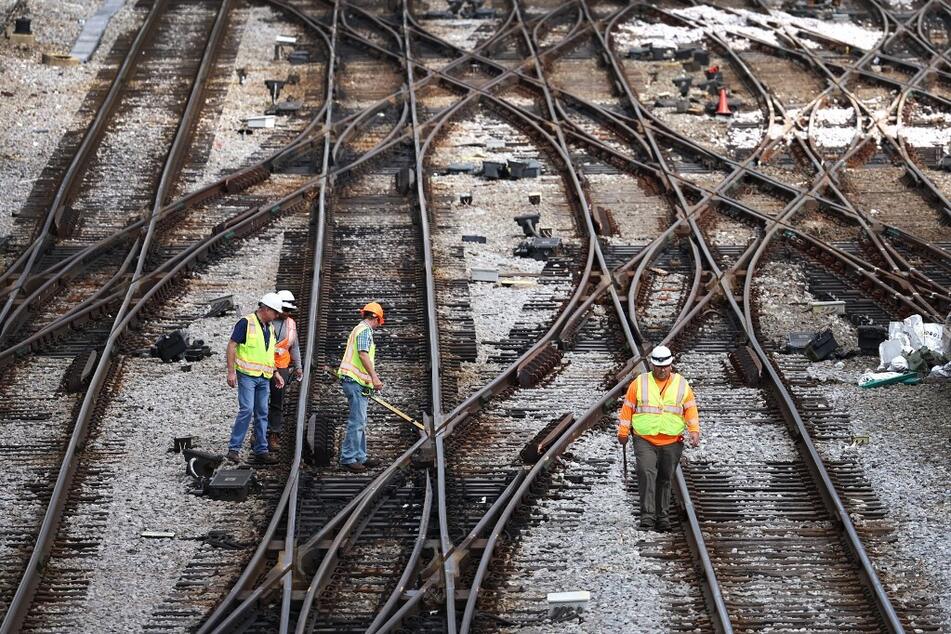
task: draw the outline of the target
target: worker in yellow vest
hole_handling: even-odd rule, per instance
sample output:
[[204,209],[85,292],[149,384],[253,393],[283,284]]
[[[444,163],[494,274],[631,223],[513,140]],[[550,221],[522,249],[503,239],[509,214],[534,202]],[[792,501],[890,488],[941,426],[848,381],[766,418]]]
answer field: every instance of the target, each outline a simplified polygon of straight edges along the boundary
[[[267,443],[270,452],[278,451],[280,447],[280,436],[283,429],[283,404],[285,391],[290,379],[292,366],[295,380],[300,381],[303,374],[296,321],[288,313],[298,308],[294,305],[295,297],[290,290],[282,290],[277,292],[283,303],[281,314],[269,324],[274,332],[277,342],[275,349],[275,371],[270,389]],[[282,387],[277,386],[278,376],[282,382]]]
[[692,446],[698,446],[700,439],[699,417],[694,394],[684,377],[672,371],[673,355],[667,346],[656,346],[649,356],[652,372],[640,374],[629,386],[620,413],[620,422],[617,433],[619,442],[626,446],[632,427],[634,432],[634,447],[640,504],[640,530],[656,530],[662,532],[670,529],[668,513],[671,497],[671,482],[683,451],[683,434],[687,432]]
[[371,390],[382,390],[383,384],[376,372],[375,361],[376,349],[372,332],[384,324],[384,311],[378,302],[370,302],[361,309],[363,319],[351,332],[337,373],[349,405],[349,411],[345,436],[341,449],[340,461],[342,466],[351,472],[360,473],[379,465],[379,460],[368,459],[366,448],[366,431],[368,398],[367,393]]
[[230,387],[238,389],[239,410],[233,426],[227,457],[231,462],[240,462],[240,453],[250,422],[254,418],[254,453],[258,461],[267,464],[277,463],[277,458],[269,453],[266,438],[268,419],[269,392],[271,377],[276,375],[275,384],[283,388],[283,380],[280,374],[275,375],[275,352],[277,341],[273,329],[268,326],[280,313],[284,303],[276,293],[267,293],[261,299],[256,310],[238,321],[233,330],[227,349],[226,359],[227,367],[227,382]]

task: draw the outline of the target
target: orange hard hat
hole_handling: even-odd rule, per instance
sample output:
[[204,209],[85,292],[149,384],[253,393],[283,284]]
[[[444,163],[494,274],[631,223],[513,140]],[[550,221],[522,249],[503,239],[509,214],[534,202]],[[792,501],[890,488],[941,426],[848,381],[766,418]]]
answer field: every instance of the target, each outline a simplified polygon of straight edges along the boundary
[[361,310],[361,312],[368,312],[374,314],[379,320],[381,326],[384,322],[384,313],[382,308],[380,304],[376,302],[370,302],[364,306]]

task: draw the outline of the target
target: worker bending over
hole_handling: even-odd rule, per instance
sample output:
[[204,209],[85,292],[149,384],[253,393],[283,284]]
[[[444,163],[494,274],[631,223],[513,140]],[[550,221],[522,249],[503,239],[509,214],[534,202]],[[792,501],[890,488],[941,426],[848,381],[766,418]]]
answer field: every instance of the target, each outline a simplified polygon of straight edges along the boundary
[[384,313],[379,303],[372,302],[365,305],[361,310],[363,319],[351,332],[337,373],[349,405],[349,412],[345,436],[341,449],[340,463],[345,469],[357,473],[364,472],[368,468],[378,466],[379,461],[367,459],[366,438],[368,395],[369,390],[382,390],[383,384],[376,372],[375,363],[376,349],[372,332],[384,324]]
[[656,346],[649,357],[652,371],[638,376],[629,386],[620,413],[618,441],[626,446],[632,426],[635,434],[634,447],[640,504],[640,530],[666,531],[670,527],[668,513],[671,497],[671,481],[683,451],[683,433],[687,431],[692,446],[698,446],[700,438],[699,418],[694,394],[684,377],[672,371],[673,355],[666,346]]

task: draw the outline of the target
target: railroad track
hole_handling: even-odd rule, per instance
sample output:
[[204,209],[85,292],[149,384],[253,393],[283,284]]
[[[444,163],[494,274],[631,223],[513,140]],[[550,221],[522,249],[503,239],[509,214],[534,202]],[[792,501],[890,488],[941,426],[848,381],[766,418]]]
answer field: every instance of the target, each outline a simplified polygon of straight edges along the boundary
[[[902,138],[885,135],[879,147],[863,141],[886,122],[947,101],[922,85],[947,81],[940,65],[944,8],[928,1],[907,15],[849,5],[853,18],[884,31],[880,43],[854,53],[810,25],[782,24],[760,12],[747,48],[732,45],[715,29],[704,32],[706,47],[743,105],[745,132],[700,136],[685,117],[650,103],[651,84],[671,79],[649,62],[622,61],[615,37],[631,18],[695,28],[724,18],[673,7],[619,8],[582,2],[556,7],[500,4],[461,40],[435,17],[399,7],[274,2],[330,45],[326,104],[303,135],[243,177],[242,188],[271,176],[274,166],[304,159],[334,178],[288,180],[280,209],[293,211],[307,191],[317,198],[304,253],[291,267],[308,302],[305,386],[299,397],[288,477],[263,536],[239,580],[205,622],[203,632],[240,626],[262,631],[388,631],[398,625],[442,631],[534,626],[542,619],[535,594],[511,590],[512,580],[537,577],[537,532],[555,524],[543,511],[559,493],[571,501],[553,512],[571,526],[574,507],[628,495],[598,471],[617,476],[616,456],[600,462],[606,418],[649,346],[673,340],[685,349],[683,368],[695,385],[731,385],[779,458],[689,460],[677,484],[683,510],[681,528],[649,547],[654,554],[677,562],[664,582],[700,586],[667,625],[675,629],[699,621],[719,631],[754,629],[777,617],[792,628],[938,631],[934,613],[884,589],[866,552],[877,531],[856,531],[849,512],[874,522],[886,519],[861,474],[816,452],[816,440],[845,433],[843,420],[824,422],[811,401],[792,398],[790,385],[803,386],[802,370],[759,343],[754,282],[763,267],[794,254],[815,261],[807,276],[812,294],[848,299],[852,318],[875,324],[916,311],[939,320],[948,309],[947,201],[938,173]],[[395,393],[424,412],[428,432],[419,436],[400,421],[378,425],[383,468],[365,477],[338,477],[333,468],[344,402],[319,369],[336,362],[357,304],[382,298],[391,318],[381,338],[381,367],[393,368]],[[465,135],[479,135],[543,163],[541,217],[565,242],[565,254],[534,271],[537,289],[518,298],[534,317],[504,315],[496,298],[466,280],[466,269],[502,256],[515,231],[502,229],[525,191],[456,174],[434,175],[464,156]],[[753,551],[780,540],[799,549],[798,581],[777,597],[771,571]],[[740,339],[764,367],[760,386],[745,389],[727,361]],[[772,93],[764,69],[793,68],[803,91]],[[221,241],[230,221],[248,232],[262,228],[260,207],[214,226],[211,241]],[[829,122],[858,131],[838,146],[819,143]],[[799,610],[817,583],[837,610]],[[716,427],[729,431],[735,404],[709,407]],[[468,230],[490,236],[486,250],[452,243]],[[885,217],[873,210],[921,193],[920,202]],[[171,262],[189,257],[194,247],[185,233],[167,254]],[[383,244],[372,261],[362,262],[358,245],[372,236]],[[737,493],[731,478],[739,471],[757,475],[747,495]],[[456,197],[471,192],[475,209],[486,199],[485,213],[474,220]],[[305,431],[316,467],[302,467]],[[754,570],[756,581],[734,573],[737,567]],[[363,280],[376,275],[372,298]],[[785,125],[778,138],[764,132]]]
[[[723,257],[724,261],[732,264],[736,262],[736,260],[730,261],[731,257],[738,259],[745,259],[749,257],[749,253],[752,253],[752,251],[748,252],[745,256],[742,254],[736,252],[737,244],[733,241],[728,241],[719,245],[718,246],[718,251],[715,253],[718,258]],[[430,577],[430,581],[428,581],[422,585],[418,591],[413,596],[415,597],[409,600],[415,606],[418,602],[418,597],[422,596],[425,590],[433,587],[431,583],[432,577]],[[771,214],[775,216],[778,212],[777,203],[771,201],[770,208],[771,209],[767,209],[767,213],[766,213],[758,217],[760,220],[764,219],[764,216],[767,217]],[[848,253],[839,248],[840,253],[833,252],[837,258],[838,257],[848,259],[848,257],[843,255],[843,253]],[[730,222],[729,218],[724,218],[722,219],[718,218],[717,221],[718,223],[725,222]],[[709,160],[709,155],[700,154],[700,157],[704,159]],[[669,137],[671,137],[670,133],[666,129],[661,131]],[[742,244],[738,244],[741,248],[746,246],[745,240],[741,240]],[[529,117],[525,117],[530,120],[531,108],[529,108],[525,111],[528,113]],[[801,199],[802,195],[800,193],[793,197],[796,199]],[[452,574],[447,568],[446,573],[447,578]],[[466,79],[471,79],[473,73],[469,73]],[[665,176],[670,177],[670,173],[669,172],[665,174],[661,174],[661,176]],[[484,522],[488,515],[483,515],[482,521]],[[745,192],[747,195],[753,194],[750,190]],[[505,393],[497,388],[496,393]],[[343,520],[332,520],[330,523],[338,522]],[[679,142],[682,148],[683,145],[683,139]],[[642,258],[642,262],[646,262],[647,260],[646,258]],[[452,602],[451,598],[447,603],[447,605]],[[728,162],[726,162],[726,166],[729,166],[731,164]],[[740,209],[746,206],[738,205]],[[605,148],[598,148],[603,152]],[[773,184],[775,184],[775,181],[769,181]],[[743,211],[749,211],[749,208],[747,208]],[[364,508],[367,505],[360,505]],[[722,156],[718,160],[722,161]],[[500,500],[505,496],[500,496]],[[499,491],[496,487],[495,492]],[[443,529],[442,533],[444,534],[445,530]],[[695,231],[699,231],[699,229],[695,229]],[[385,628],[390,626],[386,625]],[[708,258],[713,256],[707,256]],[[490,389],[490,395],[492,392]],[[695,148],[697,146],[692,146]],[[813,240],[813,245],[815,242]],[[693,252],[696,254],[696,251]],[[485,558],[482,559],[485,561]],[[437,445],[438,447],[438,440]],[[451,614],[451,607],[450,612]],[[498,383],[498,381],[495,382]],[[261,588],[258,589],[261,590]],[[457,287],[458,289],[458,284]],[[444,551],[445,553],[445,548]]]
[[[739,245],[741,249],[746,246],[746,240],[742,240],[739,244],[733,241],[728,241],[718,245],[718,250],[716,253],[716,258],[723,258],[724,262],[735,264],[749,258],[750,253],[758,253],[760,250],[757,246],[750,250],[745,254],[741,253],[737,253],[736,249]],[[339,523],[345,520],[350,524],[354,522],[356,518],[360,517],[360,513],[366,510],[371,505],[361,502],[350,507],[356,509],[356,514],[348,516],[344,512],[344,515],[339,515],[328,523],[328,525],[337,524],[339,527]],[[421,585],[406,605],[402,606],[405,608],[409,605],[417,605],[419,602],[421,597],[425,596],[427,590],[433,589],[433,576],[430,576],[428,580]],[[494,513],[490,512],[483,516],[479,524],[474,531],[477,531],[480,527],[484,530],[486,521],[491,521],[491,516],[492,516],[499,511],[499,502],[504,502],[506,497],[506,492],[505,492],[497,499],[497,504],[493,505]],[[482,394],[488,396],[494,394],[497,396],[501,393],[504,397],[508,395],[505,391],[504,384],[497,380],[493,383],[497,384],[494,389],[489,389],[486,395],[486,390],[482,390]],[[767,210],[767,213],[761,215],[757,218],[761,221],[764,220],[770,216],[770,211],[773,216],[779,214],[775,203],[771,203],[772,208]],[[838,252],[834,250],[830,252],[834,258],[839,258],[848,262],[854,264],[854,260],[849,260],[848,255],[842,255],[846,252],[841,249]],[[579,432],[581,428],[581,423],[577,425],[572,426],[572,431],[566,433],[561,437],[567,441],[574,434]],[[282,570],[275,569],[276,576],[272,574],[269,578],[277,580],[284,574],[287,569],[285,566]],[[449,614],[448,618],[453,619],[449,622],[454,624],[454,618],[451,616],[452,610],[450,604],[455,602],[450,598],[447,602],[447,606],[449,610]],[[723,157],[719,157],[718,160],[726,167],[732,168],[731,161],[723,161]],[[751,210],[744,205],[738,204],[737,203],[736,208],[747,212]],[[709,154],[699,153],[698,156],[708,162],[710,158]],[[449,568],[445,568],[445,578],[448,578],[454,574]],[[792,198],[792,200],[802,200],[802,194],[797,192]],[[489,560],[485,558],[491,555],[491,547],[482,558],[483,563]],[[669,180],[671,174],[669,171],[664,173],[660,173],[659,176],[668,178]],[[262,592],[266,590],[264,585],[257,587],[256,592]],[[582,423],[590,424],[591,415],[589,414]],[[445,529],[441,528],[441,537],[445,544]],[[373,494],[371,490],[364,501],[373,499]],[[730,222],[729,218],[725,218],[723,219],[717,218],[717,222]],[[398,619],[406,611],[402,609],[394,618]],[[443,549],[444,553],[452,553],[453,549],[451,548],[447,550],[444,544]],[[846,213],[852,210],[842,210],[843,205],[839,205],[840,209],[838,211],[841,213]],[[526,119],[531,121],[531,110],[529,107]],[[552,449],[563,450],[565,442],[561,442],[559,447]],[[706,242],[698,232],[697,239],[704,243]],[[536,463],[536,466],[532,468],[532,473],[535,473],[540,463]],[[511,510],[511,504],[509,504],[504,512],[505,514]],[[669,139],[670,135],[669,131],[661,130]],[[521,490],[524,489],[525,483],[524,480],[518,488]],[[473,592],[477,592],[479,583],[475,583]],[[684,147],[684,141],[682,138],[679,142],[680,147]],[[701,193],[706,195],[709,190],[700,189]],[[695,542],[697,538],[696,534],[689,536]],[[618,388],[614,388],[612,392],[615,396],[617,394]],[[697,232],[700,231],[699,227],[694,227],[692,231]],[[694,153],[699,149],[694,145],[692,145]],[[641,258],[641,262],[647,262],[649,258]],[[285,597],[287,597],[287,584],[285,584]],[[713,255],[706,255],[707,259],[710,259],[714,257]],[[512,484],[505,490],[509,492],[512,488]],[[775,184],[775,180],[768,180],[771,184]],[[397,464],[406,464],[406,460],[404,460]],[[451,588],[447,588],[447,593],[451,594]],[[606,149],[602,147],[599,150],[603,153]],[[810,244],[815,245],[816,240],[812,240]],[[694,527],[693,527],[694,533],[700,532]],[[384,629],[390,627],[390,623],[384,626]],[[690,522],[696,525],[696,521],[695,519]],[[814,250],[818,249],[818,247],[810,246]],[[679,324],[679,328],[683,329],[683,324]],[[696,250],[694,250],[692,255],[696,256]],[[828,255],[822,256],[826,258],[831,257]],[[511,497],[512,500],[516,500],[516,497]],[[471,594],[472,597],[477,596],[476,594]],[[469,538],[472,538],[472,533],[470,533]],[[616,159],[620,157],[614,156],[612,157]],[[705,253],[711,253],[708,249]],[[907,302],[907,298],[901,301]],[[471,398],[466,402],[472,402]],[[513,484],[519,484],[516,480]],[[331,548],[337,548],[336,544]],[[471,600],[470,601],[470,605],[474,605]],[[464,539],[462,543],[465,544],[466,540]],[[437,436],[437,447],[439,445]],[[855,542],[853,540],[853,547],[855,546]],[[746,192],[748,196],[751,192]],[[715,266],[712,261],[710,264]],[[679,182],[687,182],[686,180]],[[498,491],[497,487],[494,491]],[[682,491],[682,493],[686,493],[686,491]],[[686,142],[689,146],[689,141]],[[637,258],[635,257],[635,263]],[[926,280],[921,281],[926,282]],[[351,519],[346,519],[348,517]]]
[[[62,284],[82,268],[84,258],[102,258],[114,244],[141,231],[123,266],[135,268],[139,286],[146,275],[151,279],[149,286],[83,300],[93,306],[92,319],[103,318],[105,328],[85,327],[90,340],[77,338],[51,355],[43,351],[66,331],[91,320],[89,311],[68,310],[25,341],[5,350],[6,359],[30,349],[41,353],[20,365],[46,367],[51,383],[45,395],[46,413],[39,409],[40,420],[49,419],[46,444],[41,439],[36,451],[22,453],[19,471],[32,479],[48,480],[50,485],[32,486],[35,503],[19,516],[22,523],[10,528],[12,547],[4,566],[6,601],[4,627],[40,631],[76,626],[77,610],[89,588],[89,573],[109,550],[109,506],[122,475],[117,469],[129,453],[124,440],[130,431],[109,428],[110,400],[121,392],[126,362],[109,363],[132,318],[140,327],[148,313],[161,313],[165,299],[198,301],[197,311],[207,306],[208,296],[185,297],[173,286],[183,273],[232,253],[233,249],[221,249],[230,239],[259,232],[284,213],[306,209],[306,177],[276,178],[269,188],[220,206],[206,205],[205,221],[182,229],[171,238],[154,227],[178,213],[219,194],[235,194],[270,176],[275,157],[293,144],[284,144],[264,162],[216,181],[166,206],[188,145],[189,130],[196,121],[205,81],[210,75],[226,29],[230,3],[208,5],[213,9],[200,15],[205,22],[193,20],[203,7],[193,4],[173,6],[168,10],[188,13],[170,17],[158,5],[141,33],[141,43],[155,36],[147,32],[167,21],[166,29],[185,19],[194,28],[206,30],[207,46],[194,41],[184,62],[187,71],[198,77],[187,99],[172,96],[183,117],[160,177],[156,178],[152,219],[125,224],[110,235],[94,233],[88,241],[56,248],[64,259],[49,270],[41,259],[23,259],[27,268],[19,273],[28,278],[30,267],[54,271],[49,281]],[[105,348],[93,358],[94,375],[82,377],[90,395],[68,395],[61,383],[70,356]],[[164,53],[156,54],[155,73],[166,80],[170,61]],[[322,109],[302,109],[298,133]],[[14,537],[20,530],[35,535],[42,519],[36,544]],[[99,116],[108,121],[116,106],[107,100]],[[32,247],[40,253],[50,241],[41,236]],[[133,94],[129,103],[149,103],[141,94]],[[48,563],[42,576],[37,573],[40,558]],[[192,318],[177,312],[175,325]],[[81,456],[75,447],[89,442],[88,450]],[[126,353],[135,343],[125,338],[122,342]],[[56,204],[46,220],[56,221]],[[78,188],[79,198],[95,189]],[[74,362],[70,369],[74,375],[83,369]],[[284,478],[275,473],[278,493]],[[114,318],[117,325],[111,336],[109,321]],[[119,118],[129,114],[119,106]],[[63,455],[64,437],[70,441]],[[73,186],[63,182],[61,192]],[[165,45],[178,40],[167,36]],[[188,166],[198,170],[197,160]],[[155,246],[165,240],[164,250]],[[161,330],[162,323],[149,324]],[[149,82],[137,80],[139,87]]]

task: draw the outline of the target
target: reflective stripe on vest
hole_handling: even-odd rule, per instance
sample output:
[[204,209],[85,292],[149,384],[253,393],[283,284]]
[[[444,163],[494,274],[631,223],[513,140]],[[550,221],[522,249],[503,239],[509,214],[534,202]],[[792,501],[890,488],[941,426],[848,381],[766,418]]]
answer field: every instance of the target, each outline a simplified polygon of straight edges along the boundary
[[257,316],[253,313],[244,317],[248,322],[245,343],[237,345],[235,364],[236,370],[253,377],[262,376],[270,379],[275,369],[273,351],[276,345],[276,339],[273,329],[269,327],[269,347],[265,347],[263,329],[259,327]]
[[[349,377],[366,387],[373,387],[372,378],[364,366],[357,347],[357,338],[364,330],[371,328],[365,322],[361,322],[351,332],[348,338],[347,345],[337,373],[338,377]],[[375,342],[373,342],[371,329],[371,344],[368,352],[371,362],[375,362]]]
[[286,332],[283,339],[277,343],[275,350],[275,366],[278,368],[289,368],[291,361],[291,357],[290,350],[296,341],[297,337],[296,323],[292,318],[288,317],[284,320]]
[[636,379],[640,381],[638,399],[633,408],[632,426],[636,434],[643,436],[662,434],[674,436],[682,434],[686,426],[683,415],[685,408],[684,398],[686,394],[687,381],[680,374],[672,374],[670,380],[676,385],[676,389],[666,389],[663,396],[651,373],[645,373]]

